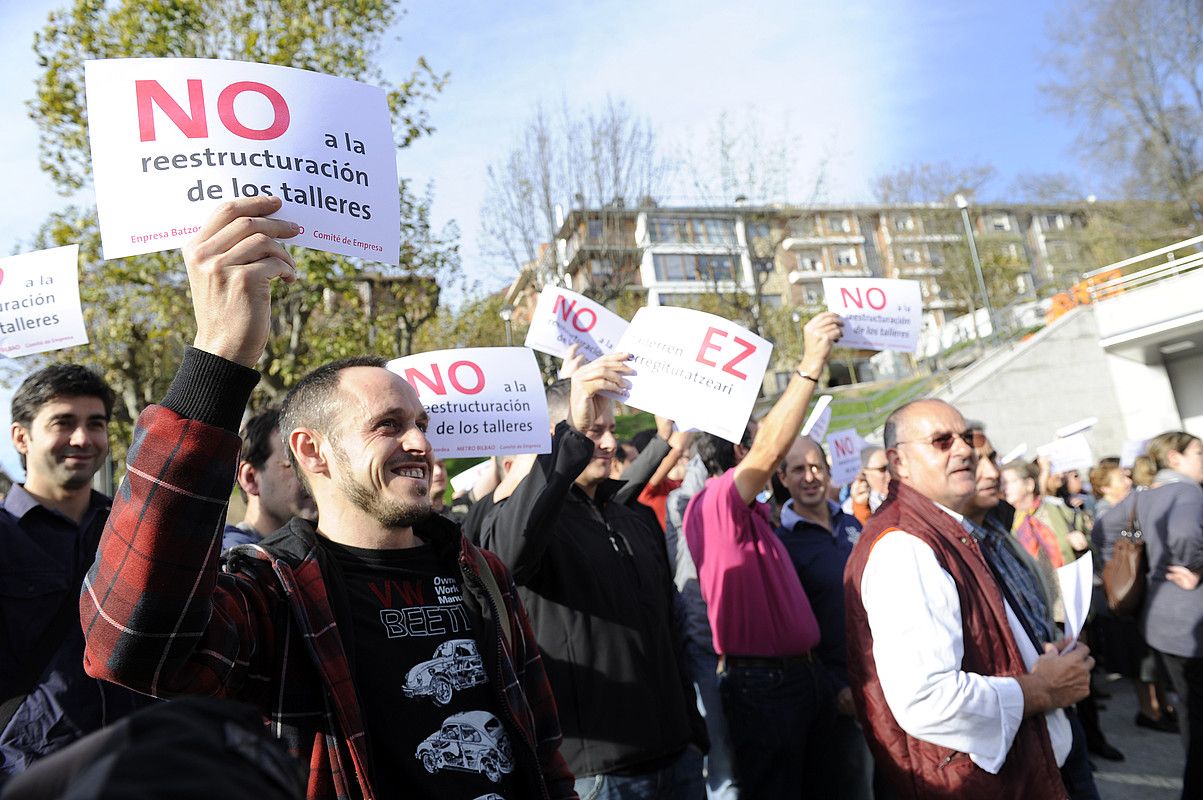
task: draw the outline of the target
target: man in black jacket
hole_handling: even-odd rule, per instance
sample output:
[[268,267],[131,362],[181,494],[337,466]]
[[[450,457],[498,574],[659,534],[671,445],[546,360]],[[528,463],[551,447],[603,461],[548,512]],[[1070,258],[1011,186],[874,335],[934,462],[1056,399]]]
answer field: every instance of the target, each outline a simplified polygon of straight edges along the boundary
[[682,638],[673,614],[673,588],[662,532],[623,502],[632,487],[607,477],[615,448],[613,403],[597,393],[625,388],[625,353],[601,357],[573,374],[568,392],[563,382],[549,389],[549,412],[554,429],[553,452],[540,456],[530,473],[486,524],[481,543],[502,557],[512,571],[533,624],[560,713],[564,738],[561,751],[577,778],[577,792],[585,797],[694,798],[702,797],[701,754],[707,740],[683,659]]

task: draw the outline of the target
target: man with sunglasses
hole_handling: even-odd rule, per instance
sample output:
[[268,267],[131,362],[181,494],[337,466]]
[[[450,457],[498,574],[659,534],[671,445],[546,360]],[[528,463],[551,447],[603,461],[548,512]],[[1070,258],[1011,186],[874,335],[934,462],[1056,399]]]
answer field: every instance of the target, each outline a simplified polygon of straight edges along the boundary
[[1083,644],[1060,654],[1063,643],[1036,645],[1024,605],[1009,599],[984,556],[972,522],[978,486],[976,447],[984,438],[980,431],[970,431],[957,409],[939,400],[921,400],[899,407],[886,419],[884,438],[893,479],[890,498],[869,521],[850,558],[845,574],[850,686],[877,761],[901,797],[1045,798],[1061,800],[1068,795],[1059,770],[1070,753],[1073,733],[1062,710],[1088,694],[1092,659]]

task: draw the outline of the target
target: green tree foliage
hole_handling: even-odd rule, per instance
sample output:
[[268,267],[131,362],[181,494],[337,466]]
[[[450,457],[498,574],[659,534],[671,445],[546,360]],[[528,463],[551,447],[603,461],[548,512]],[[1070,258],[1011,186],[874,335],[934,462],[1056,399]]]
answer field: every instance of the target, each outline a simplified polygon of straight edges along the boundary
[[[39,127],[41,165],[64,193],[88,185],[91,180],[82,63],[93,58],[138,57],[194,57],[231,59],[292,66],[386,86],[398,148],[433,130],[426,107],[448,80],[420,58],[405,80],[391,85],[376,62],[382,39],[402,13],[396,0],[76,0],[50,16],[33,43],[42,70],[28,112]],[[301,248],[292,250],[302,278],[295,285],[274,287],[272,334],[259,368],[264,377],[255,404],[278,399],[299,376],[329,359],[371,351],[388,356],[409,353],[421,328],[436,317],[441,287],[459,278],[458,230],[454,226],[435,232],[429,221],[430,191],[415,196],[403,180],[399,188],[403,245],[398,268]],[[80,242],[81,294],[91,345],[57,353],[55,357],[89,363],[101,369],[118,393],[114,434],[115,455],[120,458],[133,419],[145,404],[161,399],[194,328],[183,262],[176,251],[103,262],[95,209],[72,208],[50,217],[36,237],[39,248]]]

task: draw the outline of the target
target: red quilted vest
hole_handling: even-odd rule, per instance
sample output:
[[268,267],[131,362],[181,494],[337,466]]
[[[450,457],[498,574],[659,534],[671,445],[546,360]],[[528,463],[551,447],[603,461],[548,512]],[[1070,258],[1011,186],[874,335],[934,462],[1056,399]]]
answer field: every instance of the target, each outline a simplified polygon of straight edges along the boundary
[[940,565],[953,577],[957,586],[963,625],[963,671],[995,676],[1017,676],[1027,672],[1006,617],[1003,596],[974,539],[951,517],[914,490],[894,480],[889,499],[870,517],[845,569],[845,586],[849,683],[877,765],[888,775],[900,798],[942,798],[1064,800],[1067,796],[1054,756],[1043,716],[1029,717],[1022,722],[1001,771],[996,776],[976,766],[967,755],[911,737],[902,730],[888,706],[881,689],[873,653],[873,641],[860,593],[862,576],[873,545],[888,530],[901,529],[931,546]]

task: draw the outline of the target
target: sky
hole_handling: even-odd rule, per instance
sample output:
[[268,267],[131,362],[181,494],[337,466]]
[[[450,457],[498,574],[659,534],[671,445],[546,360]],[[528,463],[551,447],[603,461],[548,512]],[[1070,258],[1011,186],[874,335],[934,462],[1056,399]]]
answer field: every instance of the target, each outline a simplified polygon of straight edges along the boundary
[[[484,289],[497,289],[514,277],[481,257],[480,215],[487,165],[504,158],[538,102],[594,109],[610,98],[623,101],[651,124],[669,155],[702,141],[721,114],[757,116],[771,131],[786,125],[799,144],[794,152],[799,200],[812,198],[813,176],[822,170],[825,202],[870,202],[873,176],[916,162],[992,163],[999,174],[984,194],[1005,200],[1010,182],[1021,173],[1066,172],[1076,175],[1088,193],[1105,194],[1102,175],[1077,161],[1074,126],[1047,106],[1039,87],[1049,79],[1040,56],[1047,47],[1046,20],[1060,5],[1036,0],[986,4],[944,0],[847,0],[817,4],[808,0],[697,0],[558,2],[471,0],[415,0],[383,46],[379,57],[387,75],[400,81],[421,55],[438,71],[450,71],[448,87],[428,107],[436,132],[398,154],[399,175],[434,187],[434,222],[459,224],[465,272]],[[67,0],[0,3],[0,51],[5,54],[6,80],[0,83],[0,105],[9,114],[0,129],[1,206],[5,223],[0,232],[0,253],[25,252],[41,221],[67,203],[37,166],[37,132],[25,111],[37,71],[31,45],[49,10],[65,5]],[[74,200],[91,203],[87,190]]]

